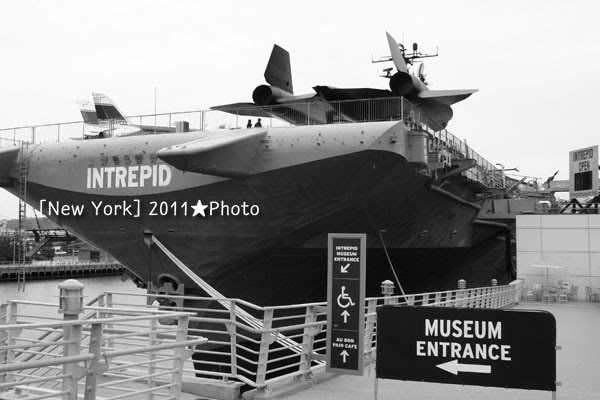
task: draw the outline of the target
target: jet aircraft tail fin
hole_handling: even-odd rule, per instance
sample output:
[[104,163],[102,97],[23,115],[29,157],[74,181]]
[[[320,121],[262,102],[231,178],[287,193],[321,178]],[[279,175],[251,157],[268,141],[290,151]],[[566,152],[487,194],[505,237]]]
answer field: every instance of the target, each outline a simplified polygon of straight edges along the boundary
[[293,87],[291,69],[290,56],[288,51],[275,44],[271,53],[264,75],[266,82],[273,86],[277,87],[288,93],[293,94]]
[[393,37],[387,32],[386,33],[389,48],[391,53],[391,57],[394,64],[398,71],[401,72],[407,73],[408,69],[403,55],[399,48],[399,45]]
[[104,94],[98,93],[92,93],[94,101],[96,112],[97,119],[100,121],[112,120],[117,121],[122,121],[127,122],[127,121],[123,114],[108,96]]
[[85,124],[98,124],[98,121],[95,109],[91,103],[92,102],[78,100],[76,102],[79,107],[83,120]]

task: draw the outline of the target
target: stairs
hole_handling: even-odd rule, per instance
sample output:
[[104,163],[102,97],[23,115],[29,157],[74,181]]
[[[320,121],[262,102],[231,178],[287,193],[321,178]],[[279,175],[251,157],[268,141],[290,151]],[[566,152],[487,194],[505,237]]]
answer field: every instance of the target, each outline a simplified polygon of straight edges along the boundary
[[19,290],[25,290],[25,266],[26,252],[24,240],[23,226],[22,225],[26,218],[26,192],[28,169],[28,160],[25,155],[25,151],[27,148],[27,142],[21,142],[21,150],[19,154],[19,208],[18,227],[15,239],[16,243],[16,261],[19,268],[17,277]]

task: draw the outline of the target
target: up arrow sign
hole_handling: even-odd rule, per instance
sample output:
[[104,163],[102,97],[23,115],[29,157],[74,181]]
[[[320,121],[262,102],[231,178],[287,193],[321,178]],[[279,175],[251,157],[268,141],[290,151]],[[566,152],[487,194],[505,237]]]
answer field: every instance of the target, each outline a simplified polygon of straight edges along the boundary
[[342,315],[344,319],[344,323],[347,323],[347,319],[350,315],[350,313],[346,310],[345,310],[341,313],[341,317]]
[[345,350],[344,350],[339,354],[341,355],[343,359],[343,363],[346,363],[346,359],[349,355],[349,353]]
[[436,365],[437,367],[453,374],[456,375],[460,372],[484,373],[488,374],[491,373],[491,365],[469,364],[462,364],[458,363],[458,360],[453,360],[448,362]]

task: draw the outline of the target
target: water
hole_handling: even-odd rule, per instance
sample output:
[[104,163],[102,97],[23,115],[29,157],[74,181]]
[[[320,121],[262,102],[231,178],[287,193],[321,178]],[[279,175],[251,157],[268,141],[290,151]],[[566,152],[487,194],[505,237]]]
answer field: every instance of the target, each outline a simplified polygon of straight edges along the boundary
[[[42,280],[30,281],[25,283],[25,291],[19,290],[18,283],[12,282],[0,283],[0,304],[10,300],[19,300],[52,303],[58,304],[58,300],[59,292],[58,285],[67,279],[53,279],[51,280]],[[95,277],[77,278],[79,282],[85,285],[84,292],[84,304],[92,300],[105,291],[118,292],[124,292],[136,294],[145,294],[147,290],[138,288],[131,280],[122,281],[120,276],[104,276],[100,277]]]

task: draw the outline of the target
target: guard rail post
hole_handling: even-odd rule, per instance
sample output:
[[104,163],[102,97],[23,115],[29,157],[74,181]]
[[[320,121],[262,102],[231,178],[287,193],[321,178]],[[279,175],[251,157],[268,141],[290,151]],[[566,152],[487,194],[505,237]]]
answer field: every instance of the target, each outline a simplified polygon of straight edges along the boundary
[[[114,306],[114,302],[113,293],[107,292],[104,293],[105,297],[105,304],[103,305],[107,310],[111,310]],[[107,348],[112,349],[114,345],[113,340],[109,337],[107,338],[103,338],[104,344]],[[113,328],[113,324],[106,324],[104,329],[110,330]],[[112,311],[108,311],[109,312],[102,314],[107,317],[108,317]]]
[[389,280],[386,280],[382,282],[381,286],[381,290],[384,297],[384,304],[387,305],[394,303],[392,297],[394,293],[395,286],[393,282]]
[[499,301],[499,297],[498,288],[496,287],[491,287],[491,291],[492,295],[491,300],[491,308],[495,309],[498,308]]
[[[78,320],[79,316],[83,311],[83,293],[84,285],[73,279],[69,279],[58,285],[60,291],[59,298],[59,313],[63,313],[65,322]],[[70,357],[79,355],[81,347],[81,342],[82,328],[81,324],[69,325],[65,324],[63,327],[63,336],[65,343],[63,347],[63,357]],[[63,365],[63,372],[66,376],[63,380],[63,389],[66,393],[62,397],[63,400],[77,400],[78,381],[81,372],[77,362],[72,362]]]
[[488,308],[487,303],[488,299],[487,294],[488,296],[487,290],[488,289],[484,287],[480,289],[480,300],[479,307],[483,309]]
[[[171,387],[171,395],[176,399],[180,397],[181,393],[184,363],[190,354],[184,347],[178,346],[180,347],[175,348],[175,359],[173,360],[172,375],[172,382],[176,384]],[[178,317],[176,340],[177,343],[185,342],[187,338],[189,322],[189,315],[182,315]]]
[[514,299],[513,301],[515,305],[519,304],[523,294],[523,280],[519,279],[517,279],[509,283],[510,286],[513,290],[514,295]]
[[477,288],[473,288],[471,292],[471,297],[469,307],[473,308],[477,308],[478,304],[478,295],[479,291]]
[[465,295],[467,282],[463,279],[460,279],[457,284],[458,288],[458,290],[456,293],[456,297],[457,301],[455,303],[455,307],[463,307],[464,305],[463,299]]
[[[7,320],[9,325],[17,325],[18,321],[18,303],[14,302],[9,302]],[[7,333],[7,337],[6,341],[8,346],[14,346],[16,343],[16,337],[18,337],[21,331],[20,330],[10,329]],[[15,360],[15,353],[19,350],[15,350],[9,347],[6,352],[6,363],[7,365],[11,363]],[[12,372],[8,372],[5,378],[7,382],[14,382],[15,380]]]
[[473,297],[473,293],[476,291],[473,289],[467,289],[466,292],[466,298],[464,302],[464,307],[466,308],[470,308],[472,307]]
[[[9,325],[18,325],[18,303],[10,301],[9,306],[7,319]],[[12,346],[16,344],[16,340],[15,338],[19,336],[20,330],[11,329],[8,333],[7,338],[7,342],[8,346]],[[11,363],[15,358],[15,350],[11,349],[7,349],[7,364]],[[11,381],[11,379],[8,380]]]
[[101,374],[100,354],[102,343],[102,323],[95,323],[91,325],[89,344],[89,353],[94,355],[94,358],[91,360],[86,372],[86,376],[84,394],[84,400],[95,400],[96,396],[97,382],[98,378]]
[[314,305],[309,305],[306,309],[303,334],[302,347],[301,359],[299,367],[299,371],[302,373],[301,378],[306,379],[311,378],[311,371],[310,371],[312,359],[312,355],[314,344],[314,339],[318,328],[313,325],[317,320],[317,307]]
[[261,338],[258,361],[256,377],[256,383],[259,390],[265,390],[266,373],[269,353],[270,344],[276,339],[270,331],[272,327],[274,310],[271,308],[266,308],[264,312]]
[[377,307],[377,299],[369,299],[367,302],[366,320],[365,331],[365,335],[364,350],[365,354],[369,353],[373,350],[372,341],[373,336],[375,332],[376,315]]
[[[156,386],[155,382],[155,378],[153,376],[156,372],[156,351],[149,351],[149,357],[147,371],[148,378],[147,385],[148,389],[151,389]],[[148,346],[153,346],[158,344],[157,337],[157,333],[156,333],[158,322],[156,319],[152,318],[149,322],[150,326],[150,332],[148,336]],[[151,400],[156,399],[155,393],[151,390],[148,395],[148,399]]]
[[[235,300],[230,300],[230,308],[229,306],[230,314],[230,320],[227,329],[230,336],[230,352],[231,374],[233,378],[237,377],[237,342],[236,335],[237,337],[236,314],[236,305]],[[227,380],[227,377],[224,377],[224,380]]]
[[475,303],[476,308],[483,308],[484,301],[483,300],[484,291],[482,288],[478,288],[477,291],[477,298],[476,305]]
[[[6,325],[8,321],[8,304],[4,303],[5,304],[0,304],[0,325]],[[8,333],[7,331],[0,330],[0,347],[7,345]],[[7,350],[0,350],[0,365],[7,364]],[[6,381],[5,377],[7,373],[2,373],[0,376],[0,383],[5,383]]]
[[400,117],[401,121],[404,121],[404,99],[402,96],[400,99]]
[[436,306],[440,306],[438,305],[441,304],[441,298],[442,294],[441,292],[437,292],[435,296],[434,304],[435,302]]

